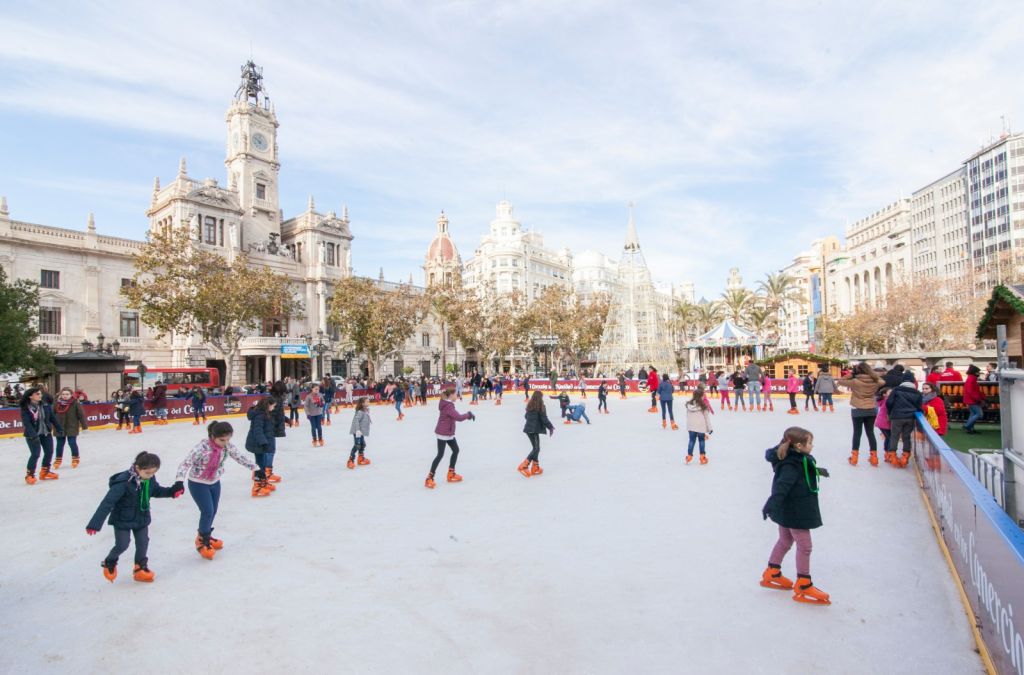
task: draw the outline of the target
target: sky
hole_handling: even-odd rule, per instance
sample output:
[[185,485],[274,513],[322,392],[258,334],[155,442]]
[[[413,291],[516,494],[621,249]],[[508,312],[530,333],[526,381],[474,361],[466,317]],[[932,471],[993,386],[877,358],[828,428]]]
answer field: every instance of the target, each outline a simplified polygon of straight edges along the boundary
[[785,266],[816,237],[842,235],[847,225],[946,174],[1004,129],[1024,129],[1024,71],[1020,65],[1024,2],[895,2],[561,2],[555,1],[348,2],[140,3],[0,3],[0,190],[16,220],[83,230],[91,211],[101,234],[143,239],[154,177],[171,181],[183,156],[192,177],[225,180],[225,114],[239,81],[239,67],[251,57],[260,65],[279,120],[281,204],[287,218],[303,211],[312,194],[320,211],[350,209],[355,273],[421,281],[423,259],[442,208],[464,261],[472,257],[501,199],[509,199],[524,227],[543,232],[548,247],[620,255],[632,201],[641,244],[653,275],[662,284],[694,281],[699,296],[718,297],[731,267],[738,267],[748,285]]

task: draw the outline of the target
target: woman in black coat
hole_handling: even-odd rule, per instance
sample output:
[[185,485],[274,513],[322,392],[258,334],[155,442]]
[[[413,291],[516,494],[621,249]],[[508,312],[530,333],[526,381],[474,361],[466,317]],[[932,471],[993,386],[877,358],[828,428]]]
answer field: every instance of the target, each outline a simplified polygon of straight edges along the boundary
[[542,391],[536,390],[527,405],[525,416],[526,420],[523,431],[528,437],[531,443],[531,451],[526,459],[516,469],[526,478],[544,473],[539,464],[540,436],[546,430],[549,435],[553,435],[554,427],[547,415],[544,402],[544,396]]
[[[772,465],[774,475],[771,495],[763,507],[762,514],[764,519],[770,518],[778,525],[779,535],[769,557],[768,565],[763,573],[761,585],[765,587],[794,590],[794,600],[811,603],[830,604],[829,595],[814,587],[810,575],[810,556],[812,548],[810,530],[820,527],[822,523],[818,501],[819,476],[828,477],[828,470],[817,467],[813,456],[813,435],[807,430],[797,427],[789,427],[779,445],[766,451],[765,459]],[[797,548],[796,560],[797,580],[796,585],[781,574],[781,563],[795,541]]]
[[28,388],[21,397],[20,410],[24,436],[30,452],[25,479],[27,484],[32,485],[36,483],[35,473],[41,450],[43,454],[39,480],[54,480],[59,478],[58,474],[51,470],[51,462],[54,449],[53,433],[63,434],[63,430],[51,406],[43,401],[43,391],[39,388]]
[[[276,449],[276,437],[274,431],[273,410],[278,407],[273,397],[264,397],[248,410],[247,417],[250,422],[250,426],[245,443],[246,450],[254,454],[257,466],[265,472],[266,480],[260,480],[254,477],[252,492],[252,497],[260,497],[267,496],[277,488],[271,483],[271,479],[274,456]],[[280,477],[276,476],[276,482],[280,482]]]

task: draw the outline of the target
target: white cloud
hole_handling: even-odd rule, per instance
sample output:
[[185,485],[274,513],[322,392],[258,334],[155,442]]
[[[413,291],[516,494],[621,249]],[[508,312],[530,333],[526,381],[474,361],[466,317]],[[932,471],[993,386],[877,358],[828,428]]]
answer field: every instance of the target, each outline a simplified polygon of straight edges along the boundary
[[[439,208],[447,209],[463,258],[469,258],[500,197],[511,198],[526,224],[545,230],[549,245],[600,249],[617,257],[625,228],[625,202],[636,199],[641,239],[655,276],[668,282],[693,278],[704,295],[717,295],[730,266],[739,266],[750,281],[806,248],[808,235],[840,233],[843,225],[951,170],[997,127],[1000,114],[1021,115],[1024,74],[1016,65],[1024,3],[994,2],[967,12],[960,3],[640,3],[466,2],[439,3],[303,4],[283,11],[278,4],[64,5],[0,9],[8,33],[0,44],[0,81],[13,108],[143,131],[215,150],[223,143],[223,112],[251,43],[280,116],[285,201],[304,204],[306,192],[317,192],[318,203],[352,203],[358,266],[404,276],[419,266]],[[299,168],[314,184],[298,186],[288,175]],[[152,167],[167,177],[175,167]]]

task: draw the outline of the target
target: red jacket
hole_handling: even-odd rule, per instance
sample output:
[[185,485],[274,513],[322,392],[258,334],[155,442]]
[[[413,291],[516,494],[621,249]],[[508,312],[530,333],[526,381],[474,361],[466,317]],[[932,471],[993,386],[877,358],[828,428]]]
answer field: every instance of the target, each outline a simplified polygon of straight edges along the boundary
[[977,380],[977,375],[968,375],[964,384],[963,401],[964,405],[981,405],[983,398]]
[[652,369],[648,375],[647,379],[647,383],[649,391],[653,392],[657,390],[659,386],[660,381],[660,377],[656,371]]
[[960,373],[955,370],[951,368],[946,368],[939,376],[939,380],[943,382],[962,382],[963,379]]
[[936,430],[939,436],[943,436],[946,434],[948,423],[946,408],[944,403],[940,397],[937,396],[924,403],[924,407],[930,407],[935,410],[939,426]]
[[939,391],[939,383],[942,378],[942,374],[938,370],[933,370],[926,376],[926,382],[932,384],[935,390],[935,391]]

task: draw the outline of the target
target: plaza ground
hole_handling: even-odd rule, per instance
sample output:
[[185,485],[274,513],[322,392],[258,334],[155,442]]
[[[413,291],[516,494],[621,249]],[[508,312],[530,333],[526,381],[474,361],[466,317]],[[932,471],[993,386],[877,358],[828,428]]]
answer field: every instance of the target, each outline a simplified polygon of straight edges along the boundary
[[[83,529],[106,490],[107,480],[144,448],[162,456],[161,484],[172,484],[177,464],[202,433],[188,423],[151,427],[139,436],[96,429],[81,436],[83,464],[60,470],[61,480],[26,486],[22,480],[27,452],[22,439],[0,440],[2,531],[7,553],[0,581],[0,649],[5,673],[148,672],[555,673],[983,673],[954,581],[939,550],[912,470],[847,465],[851,425],[845,400],[834,414],[718,413],[707,466],[684,465],[686,431],[662,430],[644,398],[611,399],[611,416],[596,415],[596,399],[587,399],[592,425],[557,426],[554,437],[543,439],[543,476],[524,480],[514,469],[529,451],[522,429],[522,398],[511,394],[499,408],[488,402],[473,408],[479,420],[459,424],[461,485],[440,482],[433,492],[422,486],[434,449],[435,403],[410,409],[400,424],[389,408],[375,407],[367,452],[372,466],[346,470],[351,412],[343,411],[325,431],[326,447],[310,448],[307,423],[280,440],[275,469],[284,477],[274,497],[252,499],[248,472],[229,460],[215,533],[226,545],[213,562],[200,558],[193,547],[198,512],[190,498],[154,500],[150,562],[155,584],[131,580],[131,551],[123,557],[115,584],[102,580],[99,563],[113,543],[109,525],[92,538]],[[825,527],[815,531],[812,570],[816,584],[833,595],[832,607],[807,606],[757,584],[777,530],[760,517],[772,477],[763,452],[794,422],[813,430],[818,461],[833,472],[820,493]],[[239,446],[248,426],[244,418],[232,418]],[[791,552],[783,572],[795,575]],[[557,419],[557,402],[548,400],[548,412]]]

